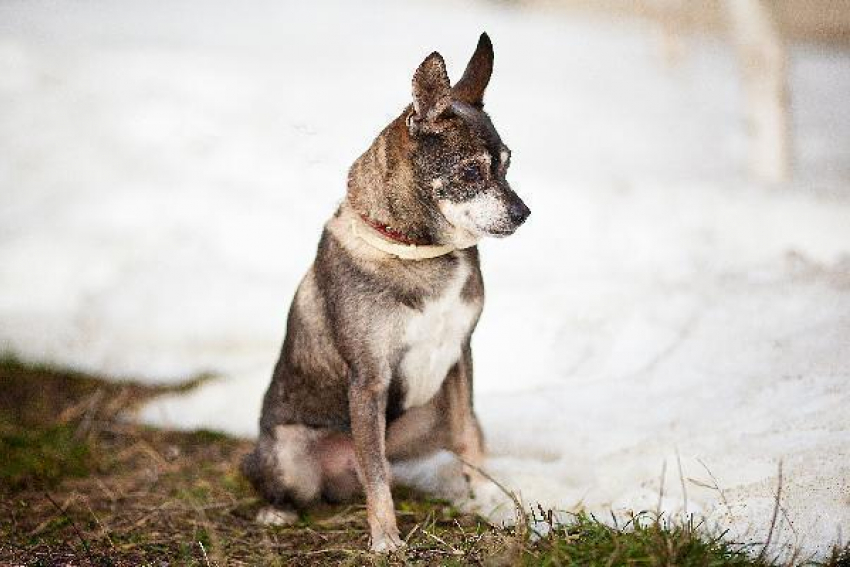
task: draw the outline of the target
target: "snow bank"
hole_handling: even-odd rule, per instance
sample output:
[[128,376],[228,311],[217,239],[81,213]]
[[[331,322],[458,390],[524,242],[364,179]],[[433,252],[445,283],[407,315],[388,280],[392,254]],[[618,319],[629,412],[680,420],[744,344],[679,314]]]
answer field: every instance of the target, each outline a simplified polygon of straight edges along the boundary
[[[209,372],[221,377],[186,395],[162,399],[144,409],[142,419],[175,427],[211,427],[253,436],[261,398],[282,338],[289,299],[313,255],[321,224],[342,197],[347,166],[408,100],[410,74],[426,53],[439,48],[457,79],[482,28],[493,36],[498,61],[487,104],[514,156],[511,180],[534,213],[515,237],[481,245],[489,301],[475,340],[477,406],[492,453],[487,469],[528,501],[568,510],[582,507],[601,514],[656,508],[665,467],[664,511],[699,513],[747,541],[763,541],[772,511],[779,460],[785,464],[780,540],[820,552],[850,529],[850,136],[850,54],[821,47],[795,47],[791,69],[799,176],[792,186],[770,189],[747,182],[742,104],[732,52],[720,42],[695,39],[678,67],[667,67],[649,29],[476,4],[315,3],[294,8],[267,1],[236,7],[223,1],[10,3],[0,4],[0,349],[26,358],[124,378],[167,382]],[[424,485],[436,477],[420,467],[399,467],[399,474]]]

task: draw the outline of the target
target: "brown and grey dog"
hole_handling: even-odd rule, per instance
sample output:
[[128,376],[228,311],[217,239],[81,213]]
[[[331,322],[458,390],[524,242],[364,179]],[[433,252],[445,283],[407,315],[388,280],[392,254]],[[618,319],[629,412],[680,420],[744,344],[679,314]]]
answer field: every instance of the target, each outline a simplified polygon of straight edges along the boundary
[[461,80],[451,87],[442,56],[435,52],[426,58],[413,75],[413,103],[388,125],[350,169],[346,199],[325,226],[314,263],[301,282],[290,309],[286,338],[263,404],[258,443],[242,464],[246,476],[273,507],[260,512],[267,521],[293,519],[292,507],[301,508],[321,498],[338,502],[364,490],[373,551],[390,551],[402,545],[394,515],[389,462],[423,456],[443,448],[455,452],[465,464],[464,473],[474,487],[481,479],[477,471],[484,454],[482,434],[472,406],[472,357],[469,340],[482,310],[484,295],[476,243],[482,236],[509,236],[531,213],[505,179],[511,156],[483,108],[483,96],[493,69],[493,47],[487,35],[483,34]]

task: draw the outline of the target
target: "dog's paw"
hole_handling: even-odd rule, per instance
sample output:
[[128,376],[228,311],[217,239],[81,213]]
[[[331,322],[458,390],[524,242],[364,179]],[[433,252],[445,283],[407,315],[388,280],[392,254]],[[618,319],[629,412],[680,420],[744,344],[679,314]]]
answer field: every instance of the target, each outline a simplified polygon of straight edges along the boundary
[[271,506],[267,506],[259,510],[255,518],[256,522],[263,525],[274,526],[285,526],[294,524],[298,520],[298,516],[294,511],[290,510],[282,509]]
[[504,509],[511,510],[513,507],[513,503],[510,497],[503,492],[501,488],[489,481],[481,481],[468,484],[468,491],[465,496],[457,501],[459,509],[465,512],[485,515],[489,515],[497,511]]
[[383,532],[378,535],[373,535],[371,545],[371,551],[375,553],[390,553],[401,549],[405,547],[406,543],[400,538],[398,534],[390,534]]

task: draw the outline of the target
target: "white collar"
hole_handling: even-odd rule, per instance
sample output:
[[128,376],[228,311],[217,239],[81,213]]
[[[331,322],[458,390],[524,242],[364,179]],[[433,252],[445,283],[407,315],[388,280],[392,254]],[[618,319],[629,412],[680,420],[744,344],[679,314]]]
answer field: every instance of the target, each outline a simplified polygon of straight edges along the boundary
[[449,245],[428,245],[406,244],[392,241],[382,236],[363,221],[358,218],[351,218],[351,231],[363,241],[376,249],[404,260],[412,260],[416,261],[444,256],[456,250],[456,247]]

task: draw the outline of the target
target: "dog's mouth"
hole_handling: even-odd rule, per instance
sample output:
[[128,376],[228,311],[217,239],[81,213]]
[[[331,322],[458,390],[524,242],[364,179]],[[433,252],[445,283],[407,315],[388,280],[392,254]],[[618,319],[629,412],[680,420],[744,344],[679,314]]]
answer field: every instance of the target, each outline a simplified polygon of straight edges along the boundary
[[486,231],[487,236],[498,238],[504,238],[511,235],[515,233],[517,227],[507,229],[491,229]]

